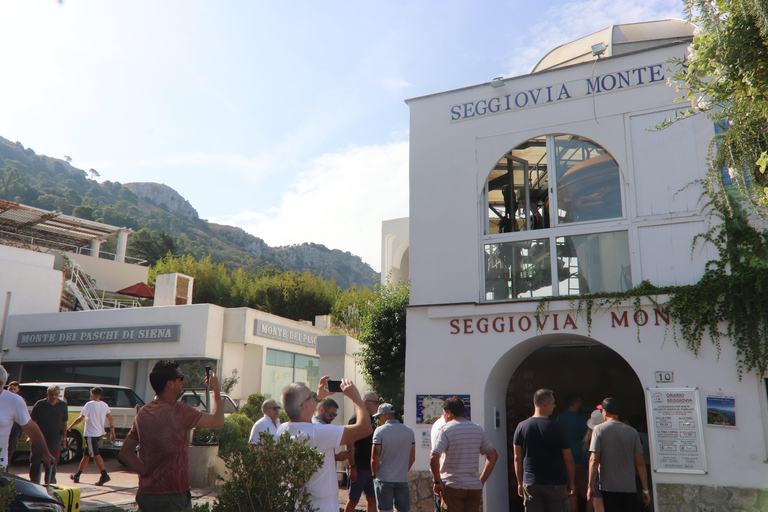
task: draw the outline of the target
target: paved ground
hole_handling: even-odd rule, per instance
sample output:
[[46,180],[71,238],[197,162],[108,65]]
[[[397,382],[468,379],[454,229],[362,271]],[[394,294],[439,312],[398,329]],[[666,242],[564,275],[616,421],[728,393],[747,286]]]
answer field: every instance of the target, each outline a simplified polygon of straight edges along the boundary
[[[112,479],[108,483],[101,487],[93,485],[101,476],[92,460],[81,476],[79,485],[74,483],[68,476],[76,471],[77,463],[62,465],[58,467],[57,482],[65,486],[78,487],[81,492],[81,505],[80,510],[84,512],[103,511],[111,511],[115,509],[123,509],[127,511],[136,511],[135,497],[138,481],[138,476],[122,467],[114,456],[107,454],[104,457],[106,469]],[[201,489],[192,489],[193,503],[213,503],[216,496],[216,491]],[[29,467],[28,458],[20,457],[9,467],[9,472],[28,479]]]
[[[74,484],[68,476],[76,471],[77,463],[62,465],[58,467],[57,482],[65,486],[78,487],[81,492],[81,511],[86,512],[123,510],[130,511],[136,511],[135,496],[138,484],[138,476],[124,468],[114,456],[105,453],[104,457],[106,469],[112,479],[108,483],[101,487],[93,485],[101,476],[92,460],[82,475],[79,484]],[[193,504],[213,503],[219,490],[192,489]],[[28,479],[29,469],[28,457],[19,457],[11,465],[8,472]],[[347,504],[347,490],[340,490],[340,511]],[[364,510],[365,497],[358,506],[356,510]]]

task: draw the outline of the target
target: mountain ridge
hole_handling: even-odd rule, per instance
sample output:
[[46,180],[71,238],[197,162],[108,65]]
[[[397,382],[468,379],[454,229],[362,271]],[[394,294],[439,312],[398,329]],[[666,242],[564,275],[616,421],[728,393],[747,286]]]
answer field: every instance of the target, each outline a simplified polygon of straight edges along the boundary
[[[254,271],[272,268],[284,271],[307,271],[335,281],[342,290],[354,285],[372,288],[379,280],[379,274],[359,257],[348,252],[309,242],[286,246],[271,247],[263,240],[238,227],[213,223],[200,218],[196,209],[171,186],[150,182],[99,182],[92,178],[101,177],[94,168],[86,172],[71,165],[69,161],[36,154],[32,149],[0,137],[0,198],[28,205],[131,229],[137,232],[129,240],[140,237],[152,237],[163,231],[169,233],[183,253],[193,254],[198,260],[209,255],[214,263],[225,263],[230,268],[243,268]],[[105,251],[110,251],[110,241],[103,245]]]

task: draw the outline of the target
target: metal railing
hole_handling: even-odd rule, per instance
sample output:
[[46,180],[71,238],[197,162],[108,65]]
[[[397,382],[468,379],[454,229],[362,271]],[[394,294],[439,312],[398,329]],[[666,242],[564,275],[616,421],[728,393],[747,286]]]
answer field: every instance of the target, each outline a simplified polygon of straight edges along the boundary
[[70,260],[71,269],[71,275],[67,283],[70,289],[74,294],[85,310],[97,310],[104,309],[104,303],[102,299],[99,295],[96,289],[94,280],[88,276],[76,262]]

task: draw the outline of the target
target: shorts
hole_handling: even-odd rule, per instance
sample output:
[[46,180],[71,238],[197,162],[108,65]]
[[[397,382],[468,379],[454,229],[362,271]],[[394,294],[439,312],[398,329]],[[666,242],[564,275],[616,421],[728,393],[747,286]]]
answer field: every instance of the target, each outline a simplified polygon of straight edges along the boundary
[[85,454],[92,458],[100,455],[99,449],[99,445],[100,437],[85,437],[86,450]]
[[569,510],[569,504],[568,485],[563,485],[523,484],[524,496],[524,504],[526,512],[544,512],[554,510],[559,510],[566,512]]
[[192,508],[191,495],[190,490],[184,493],[164,495],[148,495],[136,493],[136,502],[141,512],[177,512]]
[[352,501],[359,501],[364,491],[367,498],[375,498],[375,492],[371,469],[361,469],[357,468],[357,479],[353,483],[350,479],[348,499]]
[[374,484],[377,507],[379,511],[391,511],[396,508],[398,512],[410,512],[410,490],[407,482],[387,482],[374,479]]

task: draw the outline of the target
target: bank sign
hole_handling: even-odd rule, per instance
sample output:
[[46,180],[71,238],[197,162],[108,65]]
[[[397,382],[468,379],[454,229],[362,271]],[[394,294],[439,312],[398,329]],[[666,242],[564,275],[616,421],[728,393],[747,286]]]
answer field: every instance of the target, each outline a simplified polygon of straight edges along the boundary
[[[666,83],[665,64],[659,63],[580,79],[562,83],[557,83],[529,89],[520,90],[486,99],[455,105],[450,108],[450,122],[461,121],[535,107],[554,104],[569,100],[587,97],[659,83]],[[516,84],[514,80],[506,83],[510,85]]]
[[311,347],[316,347],[317,339],[317,334],[289,327],[260,320],[255,320],[254,331],[254,335]]
[[151,326],[111,327],[99,328],[19,332],[17,340],[17,347],[30,347],[76,345],[112,344],[123,343],[162,342],[180,342],[180,325],[154,325]]

